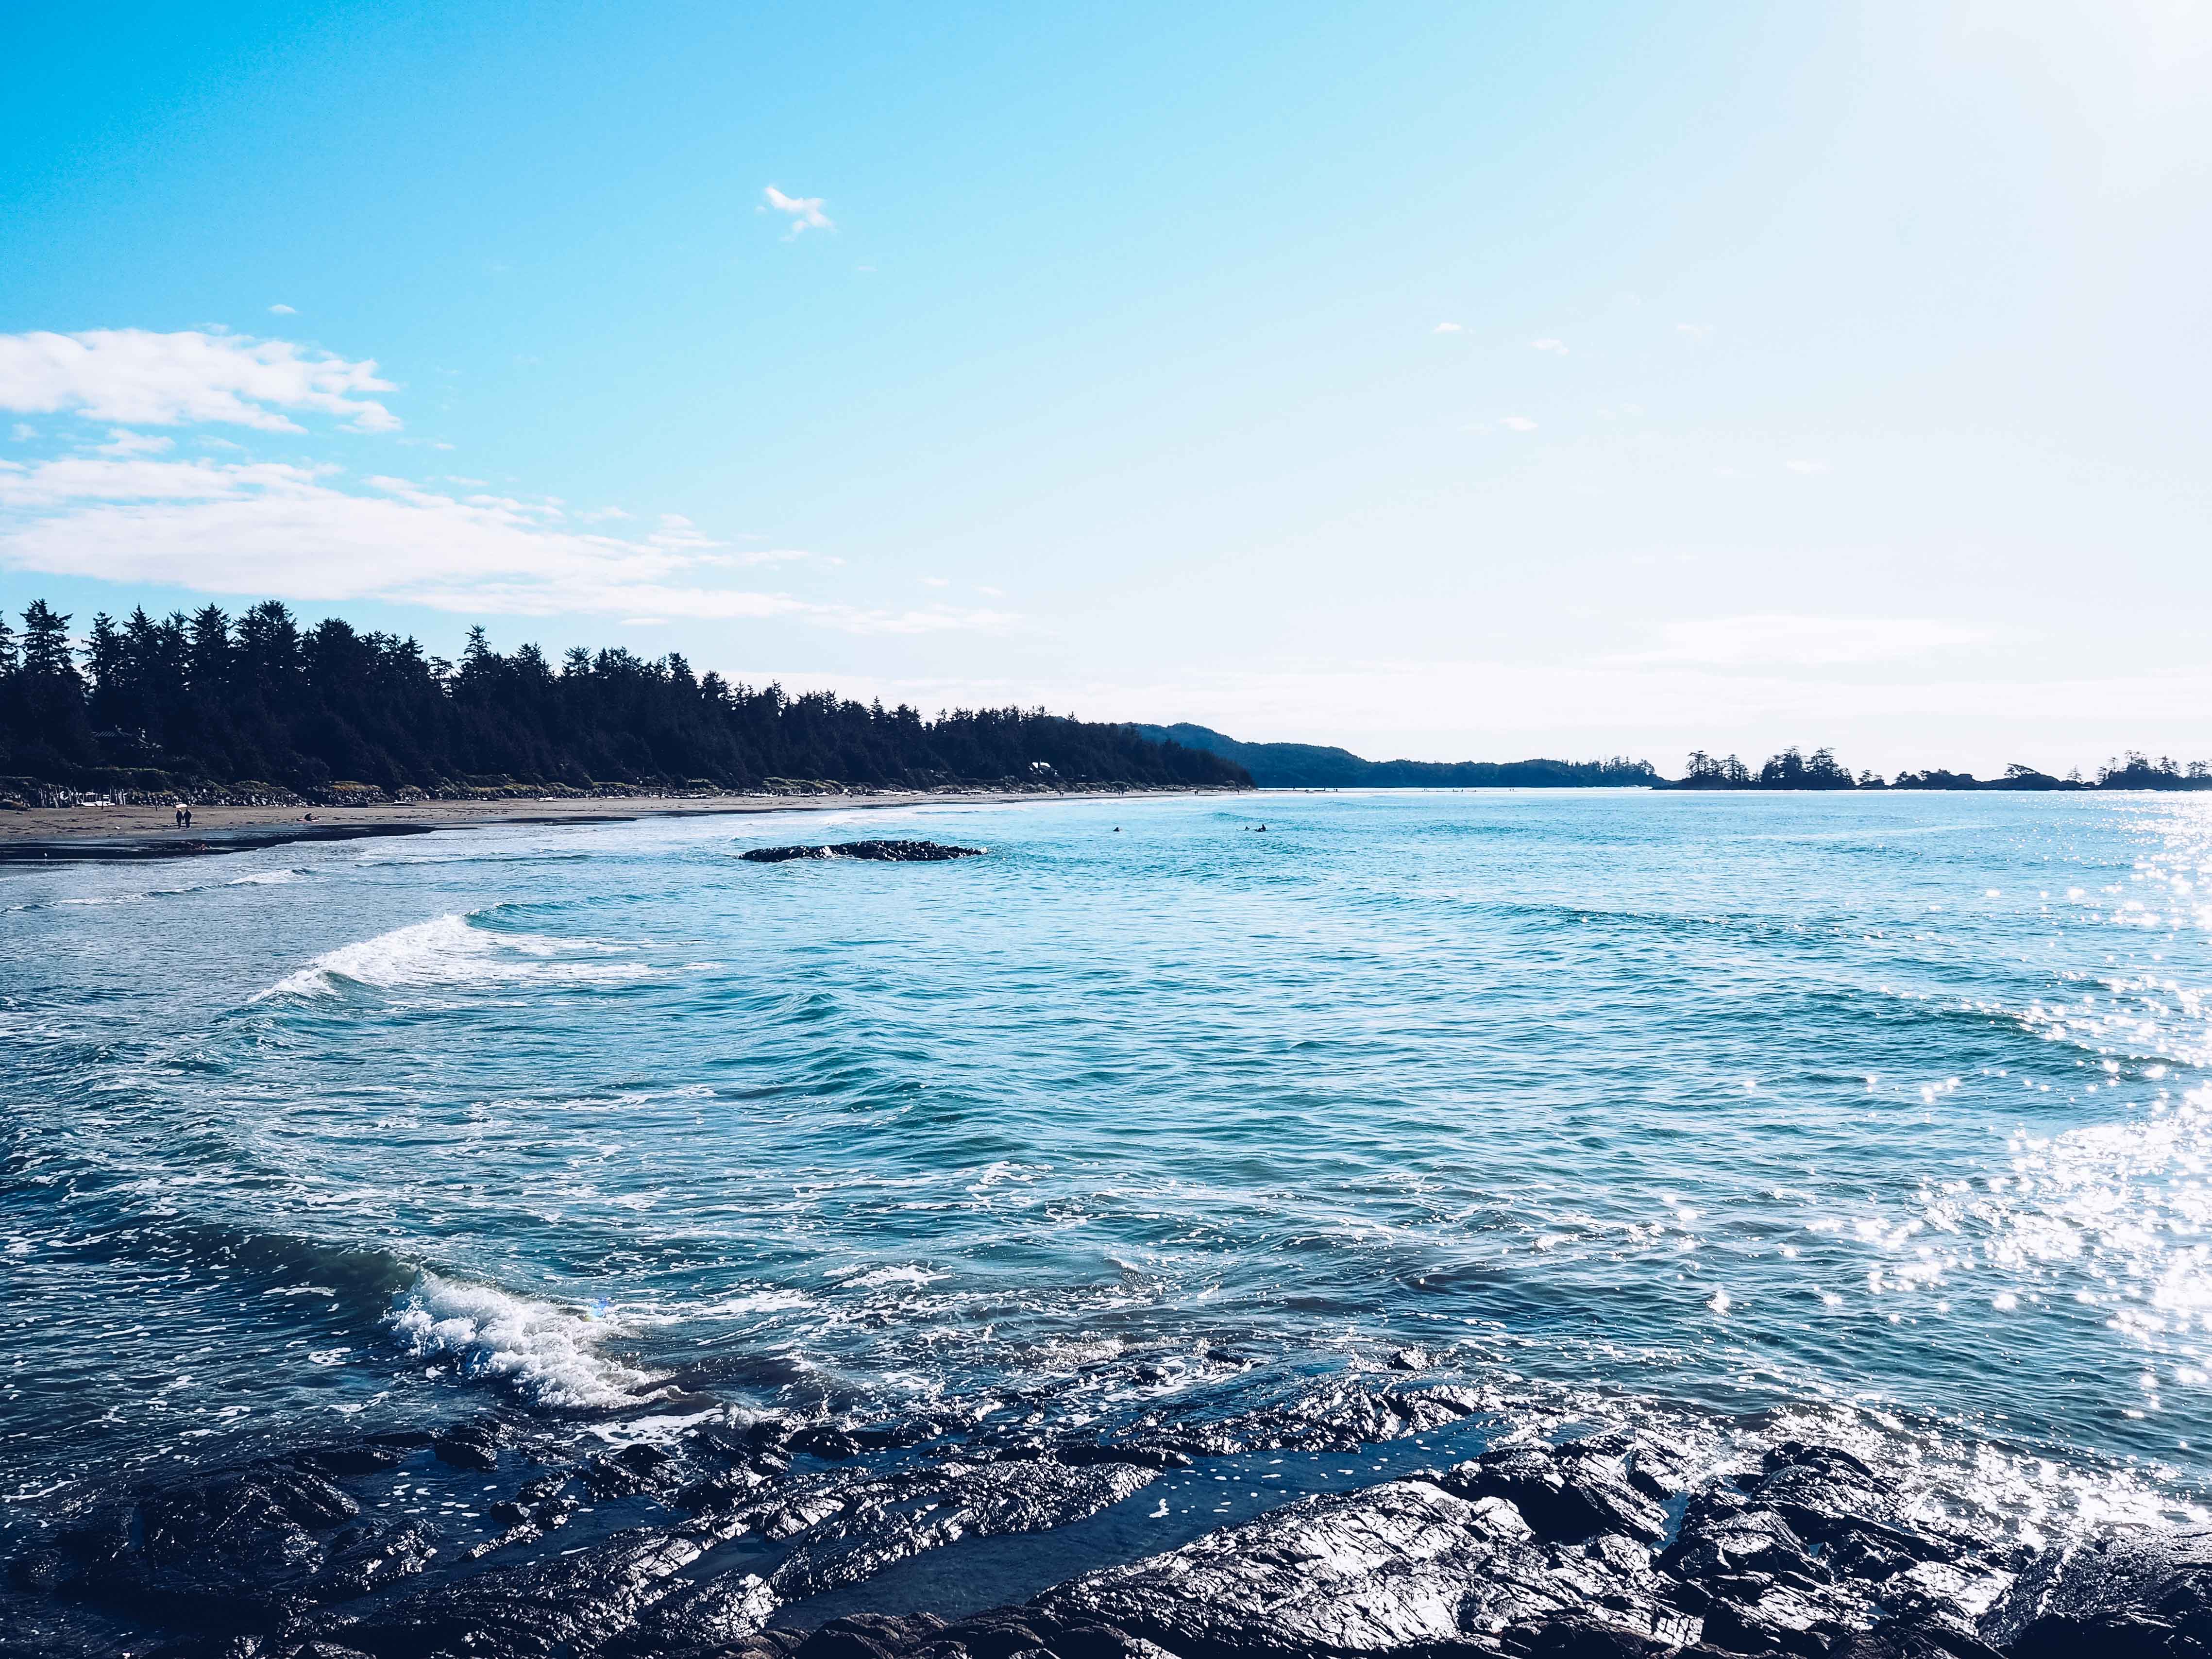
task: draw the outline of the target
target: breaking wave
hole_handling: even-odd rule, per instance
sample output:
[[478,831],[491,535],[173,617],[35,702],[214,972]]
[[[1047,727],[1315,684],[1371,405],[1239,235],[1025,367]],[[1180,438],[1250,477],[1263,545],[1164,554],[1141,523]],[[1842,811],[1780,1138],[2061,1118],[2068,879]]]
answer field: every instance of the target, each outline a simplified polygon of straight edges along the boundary
[[432,988],[473,984],[530,981],[588,983],[621,982],[647,977],[654,970],[642,963],[608,959],[621,955],[628,947],[482,929],[464,915],[450,914],[332,950],[255,996],[255,1002],[276,996],[326,996],[337,994],[343,982],[383,990]]
[[451,1359],[459,1375],[502,1383],[538,1406],[582,1409],[630,1406],[657,1396],[659,1378],[599,1353],[598,1343],[621,1330],[618,1320],[593,1312],[514,1296],[489,1286],[449,1279],[425,1270],[388,1319],[402,1346],[416,1358]]

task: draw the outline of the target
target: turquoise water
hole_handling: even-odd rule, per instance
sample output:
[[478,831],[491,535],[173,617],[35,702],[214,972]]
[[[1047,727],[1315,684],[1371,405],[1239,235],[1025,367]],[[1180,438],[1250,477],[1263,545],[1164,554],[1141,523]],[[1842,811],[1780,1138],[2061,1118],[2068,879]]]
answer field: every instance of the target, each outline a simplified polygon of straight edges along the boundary
[[[1171,799],[479,830],[175,862],[0,872],[5,1148],[0,1148],[0,1490],[9,1523],[57,1512],[116,1477],[336,1425],[412,1426],[507,1401],[583,1433],[726,1401],[872,1416],[956,1407],[1073,1423],[1229,1397],[1261,1401],[1417,1346],[1510,1421],[1665,1417],[1725,1443],[1814,1428],[1884,1461],[1900,1483],[2039,1536],[2084,1517],[2191,1514],[2210,1488],[2212,800],[2189,797],[1779,797],[1503,792]],[[966,842],[989,855],[952,864],[742,863],[744,846],[884,835]]]

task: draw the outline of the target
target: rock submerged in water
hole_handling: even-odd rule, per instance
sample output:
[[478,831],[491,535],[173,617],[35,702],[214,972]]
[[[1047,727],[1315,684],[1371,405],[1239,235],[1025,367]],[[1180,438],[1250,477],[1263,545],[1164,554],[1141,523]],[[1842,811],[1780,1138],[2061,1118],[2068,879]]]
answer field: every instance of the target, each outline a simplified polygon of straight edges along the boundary
[[799,860],[848,859],[874,861],[943,861],[981,855],[985,849],[955,846],[925,841],[865,840],[848,842],[812,846],[801,845],[753,848],[739,854],[746,862],[778,863]]

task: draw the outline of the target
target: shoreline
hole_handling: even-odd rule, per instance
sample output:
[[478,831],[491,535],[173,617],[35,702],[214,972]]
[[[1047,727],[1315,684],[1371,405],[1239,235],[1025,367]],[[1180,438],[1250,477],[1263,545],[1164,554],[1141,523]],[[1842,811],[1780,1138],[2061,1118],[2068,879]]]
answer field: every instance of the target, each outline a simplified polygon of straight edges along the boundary
[[1095,790],[967,790],[877,792],[862,794],[591,797],[439,801],[330,807],[211,805],[194,808],[195,824],[189,830],[175,828],[167,806],[98,806],[34,807],[0,815],[0,864],[128,861],[217,855],[294,843],[407,836],[459,828],[618,823],[657,817],[743,816],[779,812],[896,809],[936,803],[1012,804],[1044,800],[1109,800],[1216,793],[1199,789],[1126,788]]

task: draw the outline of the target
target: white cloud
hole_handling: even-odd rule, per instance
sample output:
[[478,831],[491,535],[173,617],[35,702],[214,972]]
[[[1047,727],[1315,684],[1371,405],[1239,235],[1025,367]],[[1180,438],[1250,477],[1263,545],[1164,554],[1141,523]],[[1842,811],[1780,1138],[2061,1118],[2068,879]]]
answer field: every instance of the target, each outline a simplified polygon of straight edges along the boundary
[[1570,349],[1564,341],[1555,337],[1545,337],[1530,341],[1531,348],[1537,350],[1559,356],[1568,355]]
[[1813,475],[1825,473],[1829,471],[1829,465],[1826,460],[1808,459],[1792,459],[1786,462],[1786,466],[1790,471],[1803,475]]
[[1980,644],[1989,637],[1985,631],[1930,618],[1768,614],[1735,616],[1669,623],[1662,629],[1661,647],[1620,659],[1626,662],[1684,664],[1713,668],[1833,666],[1893,661],[1931,655],[1951,648]]
[[19,422],[13,424],[12,435],[15,441],[28,441],[35,439],[39,435],[36,430],[27,423]]
[[299,601],[387,600],[466,613],[671,615],[708,620],[784,617],[863,635],[1006,629],[1018,620],[1005,613],[935,607],[915,612],[870,610],[716,584],[716,574],[732,567],[806,556],[796,549],[726,554],[681,515],[664,515],[655,533],[634,540],[568,528],[557,505],[488,495],[458,497],[398,477],[370,477],[361,489],[343,487],[339,469],[277,464],[77,456],[34,464],[0,463],[0,568]]
[[401,423],[383,404],[362,394],[396,389],[378,376],[374,361],[349,362],[287,342],[195,331],[162,334],[127,328],[63,335],[45,331],[0,336],[0,409],[40,413],[75,411],[94,420],[132,425],[211,422],[295,433],[303,429],[280,410],[314,411],[342,419],[358,431],[392,431]]
[[1694,341],[1702,342],[1710,338],[1714,331],[1711,325],[1688,322],[1679,322],[1674,325],[1677,333]]
[[836,228],[833,222],[823,211],[823,198],[795,198],[786,195],[771,184],[763,190],[767,205],[790,216],[791,223],[785,240],[793,240],[808,228],[830,230]]
[[121,428],[110,429],[110,443],[95,447],[94,453],[106,456],[125,458],[143,454],[161,453],[173,447],[173,440],[166,436],[140,434]]
[[919,579],[921,585],[933,588],[942,588],[949,586],[949,579],[933,576],[927,576]]
[[1537,429],[1538,423],[1533,419],[1521,415],[1510,415],[1500,418],[1499,424],[1512,431],[1526,433]]
[[296,314],[295,308],[287,304],[278,303],[267,307],[270,314],[289,316]]
[[1432,331],[1438,334],[1460,333],[1464,331],[1463,325],[1456,322],[1445,321],[1438,323]]

